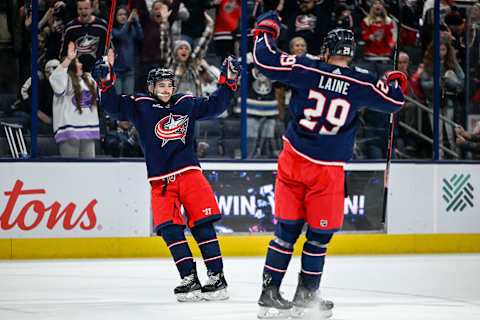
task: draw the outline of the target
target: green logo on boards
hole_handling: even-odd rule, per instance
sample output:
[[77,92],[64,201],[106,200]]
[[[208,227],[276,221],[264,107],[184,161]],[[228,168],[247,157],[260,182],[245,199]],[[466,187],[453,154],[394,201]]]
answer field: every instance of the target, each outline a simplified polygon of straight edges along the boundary
[[443,178],[443,188],[442,186],[443,193],[442,197],[447,204],[446,211],[448,212],[450,211],[455,212],[459,211],[461,212],[468,206],[473,207],[473,191],[474,189],[472,185],[469,181],[471,177],[470,173],[465,176],[464,174],[459,175],[455,174],[448,180]]

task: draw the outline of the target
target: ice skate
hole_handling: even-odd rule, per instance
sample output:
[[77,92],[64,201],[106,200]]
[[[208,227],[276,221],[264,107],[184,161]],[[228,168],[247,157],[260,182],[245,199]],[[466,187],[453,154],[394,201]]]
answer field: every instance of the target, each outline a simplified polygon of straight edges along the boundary
[[208,273],[208,279],[206,283],[202,288],[202,293],[205,300],[213,301],[224,300],[228,299],[229,297],[227,289],[227,283],[224,276],[223,272],[215,273],[209,270]]
[[273,284],[272,283],[272,276],[267,273],[263,273],[263,277],[262,292],[258,302],[260,309],[257,315],[258,319],[288,319],[292,308],[292,303],[284,299],[281,295],[279,291],[279,287]]
[[299,276],[298,285],[293,299],[292,318],[297,319],[326,319],[331,318],[333,314],[332,310],[335,304],[331,301],[322,299],[318,294],[318,290],[311,290],[305,287],[304,280],[300,274]]
[[195,263],[190,275],[183,277],[179,285],[174,289],[174,293],[176,297],[179,302],[194,302],[202,300],[202,287],[197,275],[196,267]]

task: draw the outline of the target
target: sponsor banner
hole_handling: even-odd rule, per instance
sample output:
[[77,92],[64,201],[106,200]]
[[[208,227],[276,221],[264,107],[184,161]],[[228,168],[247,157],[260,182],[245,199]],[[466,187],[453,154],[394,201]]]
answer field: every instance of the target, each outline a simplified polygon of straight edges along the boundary
[[393,234],[424,233],[480,233],[480,165],[460,164],[396,164],[392,165],[389,189],[388,216],[387,215],[388,232]]
[[436,219],[437,223],[436,232],[443,233],[455,233],[460,232],[471,233],[480,232],[480,166],[456,166],[450,165],[448,166],[439,166],[437,170],[436,197],[438,212]]
[[126,163],[114,162],[94,163],[90,162],[80,163],[69,162],[59,163],[26,163],[13,162],[0,164],[0,238],[44,238],[67,237],[119,237],[146,236],[150,232],[149,188],[145,178],[145,163]]
[[[146,171],[144,162],[54,162],[7,162],[0,164],[0,238],[123,237],[135,237],[150,236],[152,229],[150,207],[149,202],[150,188],[146,180]],[[276,176],[275,163],[263,164],[251,164],[237,163],[233,164],[209,163],[203,166],[209,168],[203,172],[214,189],[224,218],[217,226],[217,230],[222,233],[239,232],[258,232],[273,231],[275,226],[274,213],[274,185]],[[367,166],[365,171],[347,171],[349,195],[345,200],[344,222],[343,231],[359,231],[382,230],[381,217],[383,186],[383,173],[371,166]]]
[[[271,170],[227,171],[204,170],[204,173],[216,193],[218,203],[223,216],[222,220],[216,224],[217,231],[221,233],[242,232],[271,232],[275,230],[274,209],[275,211],[274,194],[276,171]],[[346,171],[349,197],[345,198],[343,231],[378,231],[384,229],[381,222],[382,212],[383,186],[383,171]]]

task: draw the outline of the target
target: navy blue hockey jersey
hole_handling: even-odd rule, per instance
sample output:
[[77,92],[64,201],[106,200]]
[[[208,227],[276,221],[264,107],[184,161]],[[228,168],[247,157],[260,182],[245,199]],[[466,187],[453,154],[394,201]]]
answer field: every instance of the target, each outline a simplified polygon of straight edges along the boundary
[[66,25],[62,41],[62,48],[60,54],[61,59],[66,56],[69,42],[74,42],[77,52],[78,58],[83,65],[83,72],[92,72],[95,62],[102,57],[105,47],[106,37],[108,26],[105,20],[95,17],[91,23],[82,23],[78,18],[71,21]]
[[167,105],[160,104],[158,100],[142,94],[138,94],[134,96],[118,95],[113,87],[101,93],[101,105],[111,117],[117,120],[130,121],[136,128],[145,156],[149,181],[161,179],[192,169],[201,170],[198,159],[194,152],[194,132],[195,120],[201,120],[215,117],[224,111],[231,103],[234,93],[227,85],[220,85],[218,89],[211,94],[209,98],[182,94],[174,94]]
[[352,158],[353,147],[357,129],[357,111],[364,107],[383,112],[390,113],[398,111],[404,105],[404,98],[400,88],[396,83],[388,84],[369,73],[328,64],[305,56],[295,56],[279,52],[271,35],[262,34],[256,39],[254,47],[254,61],[258,69],[268,77],[286,84],[293,88],[290,106],[293,118],[290,122],[284,137],[299,155],[313,162],[328,165],[343,165]]

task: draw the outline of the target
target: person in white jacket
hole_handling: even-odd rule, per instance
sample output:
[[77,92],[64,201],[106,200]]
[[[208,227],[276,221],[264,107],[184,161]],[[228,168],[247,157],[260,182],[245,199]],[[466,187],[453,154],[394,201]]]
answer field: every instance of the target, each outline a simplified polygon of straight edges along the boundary
[[61,157],[82,158],[95,158],[95,140],[100,139],[99,126],[99,120],[97,106],[97,98],[96,83],[89,73],[83,73],[82,65],[78,60],[74,42],[69,42],[67,55],[63,61],[52,73],[49,79],[54,92],[53,103],[53,128],[56,141],[59,147]]

